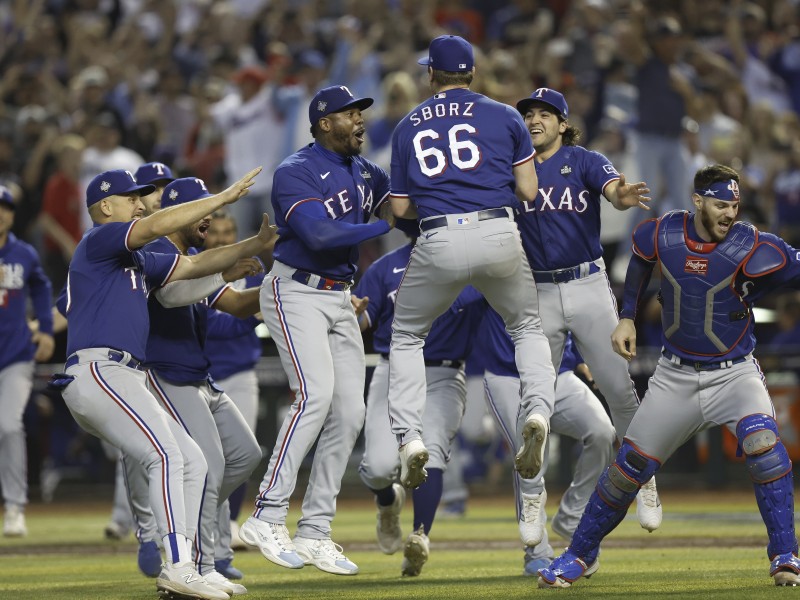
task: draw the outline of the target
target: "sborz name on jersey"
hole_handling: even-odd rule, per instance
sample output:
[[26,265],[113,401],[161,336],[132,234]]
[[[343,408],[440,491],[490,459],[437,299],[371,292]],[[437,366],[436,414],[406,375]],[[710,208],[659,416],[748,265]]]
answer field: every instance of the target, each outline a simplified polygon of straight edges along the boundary
[[475,102],[467,102],[463,105],[451,102],[446,104],[443,103],[425,107],[420,111],[413,113],[409,117],[414,126],[416,126],[435,117],[474,117],[472,110]]

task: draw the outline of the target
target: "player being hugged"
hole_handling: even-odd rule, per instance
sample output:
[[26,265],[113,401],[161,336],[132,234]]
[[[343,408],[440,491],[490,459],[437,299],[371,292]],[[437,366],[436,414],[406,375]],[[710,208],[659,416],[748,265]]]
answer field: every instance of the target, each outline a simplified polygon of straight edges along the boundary
[[566,551],[548,567],[539,570],[539,587],[567,587],[578,578],[595,573],[600,543],[623,519],[640,486],[650,479],[666,460],[695,433],[716,425],[725,425],[738,439],[754,488],[757,504],[767,529],[770,572],[776,585],[800,585],[800,563],[795,533],[792,464],[780,438],[773,405],[764,382],[764,376],[752,354],[755,344],[752,308],[756,299],[781,286],[800,288],[800,252],[773,234],[759,232],[752,224],[735,221],[740,205],[738,173],[725,165],[709,165],[694,174],[693,212],[674,211],[640,224],[633,234],[633,254],[627,271],[621,320],[611,337],[613,349],[628,361],[636,355],[635,314],[654,267],[661,270],[662,330],[663,349],[642,404],[633,417],[615,461],[601,477]]
[[514,219],[514,211],[522,201],[532,201],[538,192],[531,139],[518,112],[469,89],[474,73],[473,47],[460,36],[444,35],[432,40],[428,56],[419,62],[428,67],[428,79],[434,95],[405,116],[394,131],[392,142],[392,208],[397,217],[418,218],[421,233],[397,293],[391,340],[389,406],[392,429],[400,447],[402,485],[416,489],[425,479],[429,453],[421,439],[426,398],[426,384],[423,346],[434,319],[450,307],[463,288],[472,283],[501,316],[514,343],[522,387],[520,417],[517,428],[523,441],[514,463],[523,477],[531,478],[540,471],[554,402],[555,372],[539,316],[537,293]]
[[[274,174],[272,200],[280,237],[274,249],[274,266],[261,285],[261,314],[276,344],[295,399],[283,423],[255,502],[256,510],[240,528],[241,540],[258,547],[267,560],[288,568],[301,568],[307,563],[332,574],[355,575],[359,568],[342,554],[342,548],[331,541],[331,524],[346,465],[364,422],[365,359],[362,338],[350,294],[358,256],[358,244],[388,232],[395,223],[388,206],[389,180],[387,172],[359,155],[364,141],[365,127],[361,111],[372,105],[372,98],[355,98],[346,86],[331,86],[318,91],[310,103],[309,116],[314,142],[284,160]],[[299,467],[319,435],[310,477],[294,539],[290,539],[285,522]],[[369,223],[370,218],[379,211],[383,219]]]

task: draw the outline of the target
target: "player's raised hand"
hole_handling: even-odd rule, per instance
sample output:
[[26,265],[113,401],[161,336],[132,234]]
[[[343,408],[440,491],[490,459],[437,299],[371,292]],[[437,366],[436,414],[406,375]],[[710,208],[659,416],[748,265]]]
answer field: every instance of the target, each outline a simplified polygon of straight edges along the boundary
[[616,191],[619,207],[624,209],[637,206],[646,210],[650,210],[648,203],[652,200],[648,195],[650,191],[645,182],[627,183],[624,174],[620,172],[620,178],[617,184]]
[[612,333],[611,338],[612,347],[615,352],[630,362],[636,355],[636,331],[634,322],[630,319],[620,319],[619,323]]
[[254,183],[254,178],[262,171],[262,167],[259,166],[249,172],[239,180],[219,194],[225,199],[225,204],[230,204],[247,195],[249,189]]
[[263,244],[265,250],[274,247],[275,243],[279,237],[277,233],[277,226],[270,224],[268,214],[264,212],[261,226],[257,235],[257,236]]
[[234,265],[222,272],[223,281],[230,282],[235,281],[249,275],[254,275],[263,271],[263,265],[259,259],[247,257],[249,258],[244,258],[238,259]]

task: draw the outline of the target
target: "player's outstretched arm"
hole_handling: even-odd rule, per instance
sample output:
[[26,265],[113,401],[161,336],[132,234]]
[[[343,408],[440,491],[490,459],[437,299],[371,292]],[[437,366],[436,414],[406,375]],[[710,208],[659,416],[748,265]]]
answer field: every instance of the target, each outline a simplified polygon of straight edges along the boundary
[[390,196],[389,202],[393,216],[397,218],[410,219],[417,219],[418,216],[416,208],[409,197],[405,196]]
[[534,160],[529,160],[512,168],[516,184],[515,192],[518,199],[523,202],[530,202],[534,200],[538,193],[538,177],[535,170]]
[[650,210],[648,203],[652,200],[648,195],[650,191],[645,182],[627,183],[624,174],[621,172],[619,180],[610,182],[603,191],[604,196],[608,199],[617,210],[625,210],[637,206],[646,210]]
[[612,333],[611,338],[612,347],[615,352],[624,358],[629,361],[636,356],[636,331],[634,321],[623,317],[619,322],[616,328]]
[[129,248],[134,249],[139,248],[154,240],[174,232],[183,227],[196,222],[222,207],[232,203],[245,196],[254,182],[254,178],[261,172],[262,167],[254,169],[221,193],[209,197],[188,202],[157,211],[151,215],[141,219],[132,227],[128,243]]

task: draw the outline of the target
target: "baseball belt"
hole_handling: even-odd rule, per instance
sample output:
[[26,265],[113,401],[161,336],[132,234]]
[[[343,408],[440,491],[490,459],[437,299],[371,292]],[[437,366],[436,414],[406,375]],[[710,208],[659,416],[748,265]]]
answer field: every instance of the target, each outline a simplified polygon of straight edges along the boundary
[[[100,350],[107,355],[108,360],[120,363],[129,368],[139,370],[143,370],[141,361],[131,357],[126,361],[126,355],[130,357],[129,353],[109,348],[107,349],[85,349],[88,350]],[[81,359],[79,353],[85,351],[81,351],[71,354],[66,360],[64,369],[66,370],[80,363]],[[98,358],[97,360],[103,360]]]
[[674,364],[693,367],[697,371],[707,371],[731,368],[733,365],[742,363],[750,359],[750,355],[743,356],[723,361],[709,362],[702,362],[680,357],[665,349],[663,349],[661,354]]
[[553,284],[565,283],[574,280],[583,278],[600,271],[602,269],[594,262],[589,262],[587,269],[582,269],[582,265],[578,265],[574,267],[554,270],[552,271],[533,271],[533,275],[535,283],[555,283]]
[[[477,211],[477,217],[478,221],[482,221],[499,218],[510,218],[509,211],[507,208],[494,208]],[[448,222],[447,215],[439,215],[441,216],[430,217],[421,221],[419,226],[421,232],[428,231],[428,230],[447,226]]]

